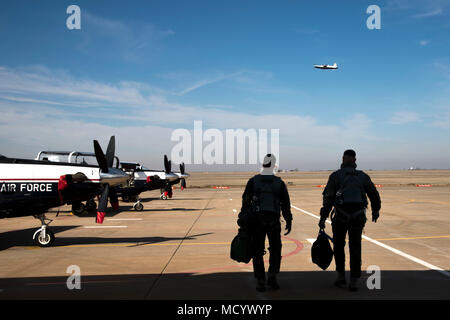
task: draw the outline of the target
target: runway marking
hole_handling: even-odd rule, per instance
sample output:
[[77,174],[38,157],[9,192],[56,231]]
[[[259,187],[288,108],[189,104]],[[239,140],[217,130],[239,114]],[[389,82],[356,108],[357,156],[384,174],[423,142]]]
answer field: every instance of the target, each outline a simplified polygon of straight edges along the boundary
[[[76,245],[71,245],[57,246],[60,247],[70,247],[74,248],[91,247],[125,247],[133,245],[139,244],[139,246],[176,246],[180,244],[178,242],[170,243],[138,243],[140,242],[133,243],[129,243],[113,244],[96,244]],[[419,237],[397,238],[374,239],[374,240],[381,241],[407,240],[424,239],[429,239],[450,238],[450,234],[446,236],[441,236]],[[187,243],[183,243],[182,246],[210,245],[231,245],[231,241],[226,242],[203,242]],[[283,244],[287,244],[296,243],[296,241],[287,240],[289,241],[282,241]],[[304,239],[312,244],[317,239],[313,238]],[[42,249],[39,247],[26,247],[26,249]],[[363,239],[363,241],[369,241],[364,239]]]
[[[425,261],[410,255],[392,247],[371,238],[364,235],[362,235],[362,238],[368,241],[386,249],[401,256],[419,264],[428,268],[432,270],[434,270],[448,277],[450,277],[450,273],[444,270]],[[313,217],[317,219],[320,219],[320,217],[316,215],[292,205],[290,206],[295,209]],[[327,223],[331,224],[331,221],[327,219]]]
[[[450,235],[445,235],[447,236],[431,236],[413,237],[394,238],[375,239],[373,240],[382,241],[388,241],[403,240],[407,240],[426,239],[433,239],[446,238],[450,238]],[[312,244],[317,240],[314,238],[307,238],[306,240]],[[362,241],[369,241],[367,240],[363,239]]]
[[97,226],[93,225],[95,226],[83,226],[83,228],[94,229],[111,228],[125,228],[129,227],[124,225],[112,226]]

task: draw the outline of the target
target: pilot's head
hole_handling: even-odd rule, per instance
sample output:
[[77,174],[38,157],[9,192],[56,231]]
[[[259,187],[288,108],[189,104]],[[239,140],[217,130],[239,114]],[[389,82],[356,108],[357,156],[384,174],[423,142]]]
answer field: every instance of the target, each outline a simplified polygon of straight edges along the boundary
[[354,150],[350,149],[349,149],[345,151],[343,155],[343,159],[342,161],[344,165],[349,164],[355,164],[356,162],[356,153]]
[[270,175],[274,174],[274,171],[276,162],[276,158],[273,154],[269,153],[264,158],[264,159],[261,172],[262,175]]

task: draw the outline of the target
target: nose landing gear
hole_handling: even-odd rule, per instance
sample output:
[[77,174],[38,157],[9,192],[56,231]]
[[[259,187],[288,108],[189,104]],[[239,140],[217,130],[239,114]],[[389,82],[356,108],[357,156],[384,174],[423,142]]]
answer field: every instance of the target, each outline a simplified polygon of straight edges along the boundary
[[34,233],[33,238],[34,242],[38,245],[42,247],[48,247],[52,245],[55,239],[55,235],[54,234],[48,227],[48,226],[53,220],[49,219],[45,217],[45,214],[41,214],[39,215],[33,216],[41,221],[41,227]]

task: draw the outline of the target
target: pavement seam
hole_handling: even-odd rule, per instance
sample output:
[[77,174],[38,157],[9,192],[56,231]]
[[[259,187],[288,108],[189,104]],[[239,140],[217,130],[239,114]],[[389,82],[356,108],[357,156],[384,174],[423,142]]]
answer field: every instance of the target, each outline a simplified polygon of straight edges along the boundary
[[164,272],[171,262],[181,246],[186,239],[193,228],[194,226],[203,214],[205,210],[209,205],[209,204],[213,199],[217,192],[216,190],[208,201],[198,216],[192,224],[185,235],[176,248],[166,264],[160,273],[157,278],[150,287],[147,293],[144,298],[148,299],[149,297],[152,293],[153,289],[158,283],[164,273]]

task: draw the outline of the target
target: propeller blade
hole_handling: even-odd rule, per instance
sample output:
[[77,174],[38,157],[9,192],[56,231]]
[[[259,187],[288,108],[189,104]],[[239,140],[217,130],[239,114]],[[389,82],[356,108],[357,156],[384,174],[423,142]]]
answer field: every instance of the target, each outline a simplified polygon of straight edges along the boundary
[[184,162],[180,164],[180,173],[183,174],[185,173],[185,166]]
[[107,206],[108,197],[109,191],[109,186],[110,185],[106,184],[99,200],[97,212],[96,223],[103,223]]
[[186,188],[186,180],[183,178],[181,178],[181,186],[182,190]]
[[113,188],[111,188],[109,192],[109,196],[111,205],[115,211],[119,209],[118,197],[115,189]]
[[108,171],[108,167],[106,159],[104,154],[97,140],[94,140],[94,149],[96,158],[99,166],[102,172],[107,173]]
[[164,155],[164,163],[165,173],[170,173],[171,171],[171,161],[168,160],[167,155]]
[[106,158],[107,166],[110,168],[114,167],[113,166],[114,157],[115,151],[115,136],[111,136],[107,149],[106,154]]

